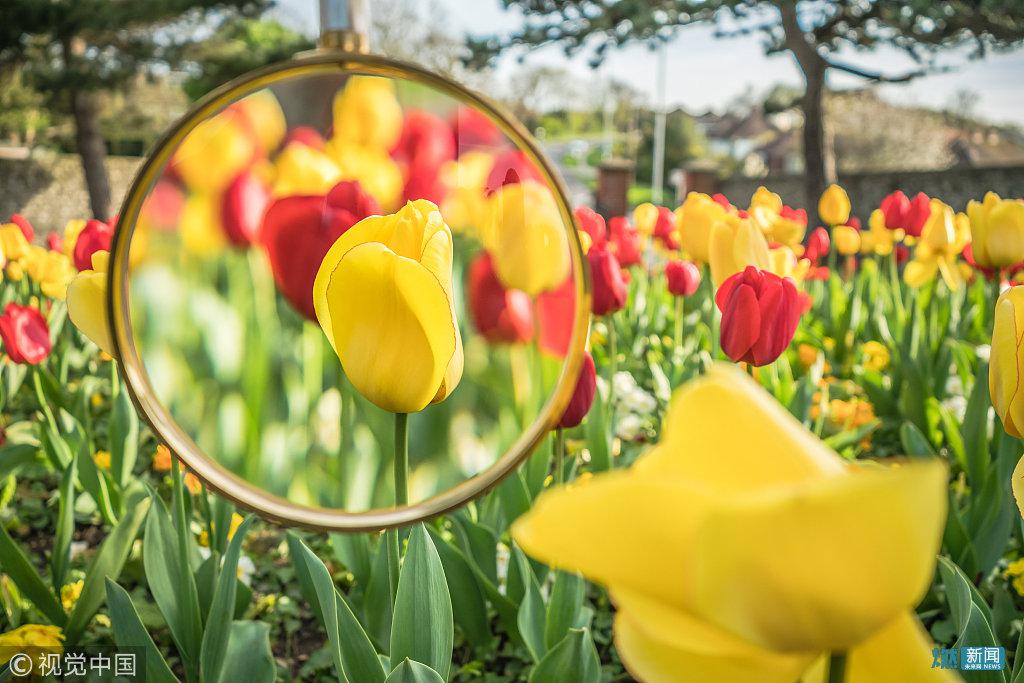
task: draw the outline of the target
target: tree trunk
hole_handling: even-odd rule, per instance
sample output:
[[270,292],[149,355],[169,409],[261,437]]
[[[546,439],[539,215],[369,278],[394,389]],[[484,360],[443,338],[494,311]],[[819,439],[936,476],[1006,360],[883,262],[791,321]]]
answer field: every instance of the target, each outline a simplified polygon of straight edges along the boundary
[[788,0],[779,4],[786,45],[793,55],[805,78],[805,90],[801,103],[804,118],[803,127],[803,144],[805,205],[812,225],[821,224],[817,213],[818,199],[827,186],[836,181],[836,175],[832,136],[828,133],[824,109],[825,81],[828,64],[807,39],[798,23],[795,0]]
[[88,91],[75,91],[71,94],[72,100],[72,108],[76,131],[76,142],[89,195],[91,209],[94,217],[104,221],[108,220],[111,196],[109,179],[105,163],[106,157],[105,144],[99,128],[99,117],[98,106],[95,95]]

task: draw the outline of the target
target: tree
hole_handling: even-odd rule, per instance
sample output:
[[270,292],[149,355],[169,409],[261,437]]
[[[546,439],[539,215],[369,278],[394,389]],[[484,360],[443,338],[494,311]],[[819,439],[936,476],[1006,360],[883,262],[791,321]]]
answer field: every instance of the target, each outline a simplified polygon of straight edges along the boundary
[[315,47],[315,41],[290,30],[275,20],[237,16],[224,21],[213,35],[204,41],[188,44],[181,51],[179,60],[186,62],[189,75],[182,86],[190,99],[195,100],[216,87],[245,73],[272,63],[289,59],[297,53]]
[[[636,41],[669,40],[679,28],[703,22],[719,25],[718,35],[725,37],[758,32],[764,36],[766,53],[790,52],[805,79],[800,105],[804,115],[803,144],[806,195],[811,206],[828,183],[835,181],[835,165],[825,119],[824,100],[827,76],[833,69],[875,82],[905,82],[942,67],[935,60],[940,49],[970,44],[974,58],[991,50],[1017,45],[1024,41],[1024,4],[1017,0],[832,0],[828,2],[817,0],[502,0],[506,8],[517,7],[525,16],[523,27],[508,36],[467,39],[475,63],[486,63],[500,53],[513,48],[561,44],[569,55],[589,47],[594,63],[599,63],[608,49]],[[884,45],[902,50],[915,60],[915,69],[899,74],[887,74],[863,69],[838,57],[843,51],[868,49]]]
[[136,75],[165,61],[184,45],[202,39],[206,24],[231,16],[235,13],[257,14],[269,7],[269,0],[4,0],[0,5],[0,67],[7,69],[19,68],[26,84],[36,91],[47,95],[49,107],[58,111],[69,111],[74,121],[76,146],[80,157],[94,216],[107,219],[110,209],[110,186],[105,165],[106,149],[101,131],[98,93],[123,88]]
[[[668,113],[666,119],[665,169],[679,169],[683,164],[704,154],[706,150],[706,140],[692,116],[679,109]],[[652,110],[643,110],[640,114],[639,126],[642,138],[637,152],[636,169],[636,176],[639,181],[650,183],[652,179],[655,115]]]

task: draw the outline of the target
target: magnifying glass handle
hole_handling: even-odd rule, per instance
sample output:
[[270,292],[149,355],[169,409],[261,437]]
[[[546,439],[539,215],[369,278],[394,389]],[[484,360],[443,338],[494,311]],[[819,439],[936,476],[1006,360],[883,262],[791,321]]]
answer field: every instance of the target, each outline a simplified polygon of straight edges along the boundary
[[321,32],[318,46],[323,49],[338,49],[350,52],[368,53],[369,49],[368,35],[369,31],[369,0],[320,0],[320,16]]

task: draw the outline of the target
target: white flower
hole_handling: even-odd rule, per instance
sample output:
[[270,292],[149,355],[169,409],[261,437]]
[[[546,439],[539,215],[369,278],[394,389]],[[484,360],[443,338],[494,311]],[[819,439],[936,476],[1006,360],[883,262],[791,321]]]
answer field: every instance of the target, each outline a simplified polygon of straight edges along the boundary
[[968,404],[967,399],[961,395],[953,395],[942,401],[942,406],[949,410],[956,419],[961,422],[964,420]]
[[976,354],[979,359],[987,363],[990,362],[991,352],[991,345],[987,344],[978,345],[975,349]]
[[635,379],[628,371],[618,371],[613,378],[613,388],[615,395],[621,397],[631,393],[639,388]]
[[959,375],[954,373],[948,377],[945,386],[945,391],[947,395],[952,396],[962,397],[964,393],[964,389],[962,381]]
[[657,408],[657,401],[653,396],[640,388],[636,388],[635,390],[627,394],[621,395],[620,403],[623,409],[629,412],[645,416],[653,413]]
[[643,422],[641,418],[634,414],[628,414],[621,418],[618,422],[615,430],[616,436],[625,441],[632,441],[637,439],[640,435],[643,428]]
[[508,570],[510,559],[510,551],[507,545],[499,542],[496,547],[496,570],[499,586],[499,592],[505,595],[507,588],[507,582]]
[[238,579],[242,581],[247,586],[251,585],[251,580],[255,573],[256,569],[254,562],[248,555],[241,555],[239,558],[236,572]]

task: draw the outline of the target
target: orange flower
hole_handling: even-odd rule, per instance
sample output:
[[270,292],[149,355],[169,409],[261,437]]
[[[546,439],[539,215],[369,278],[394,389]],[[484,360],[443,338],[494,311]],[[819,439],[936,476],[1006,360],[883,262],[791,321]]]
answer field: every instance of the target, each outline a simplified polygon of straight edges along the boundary
[[171,470],[171,454],[167,446],[161,444],[157,446],[153,459],[152,467],[156,472],[165,472]]
[[202,484],[196,475],[191,472],[186,472],[184,478],[184,484],[187,490],[193,495],[198,495],[202,490]]

